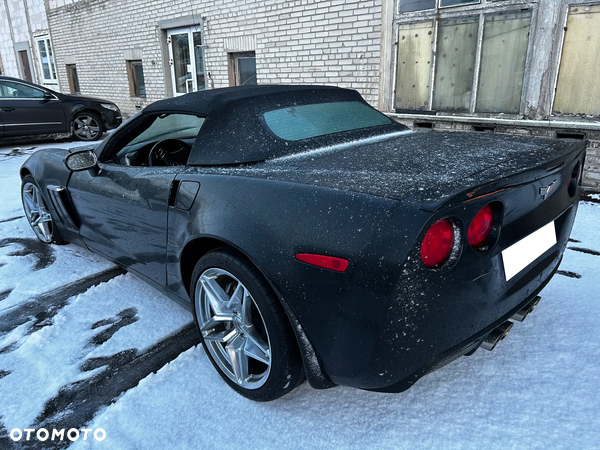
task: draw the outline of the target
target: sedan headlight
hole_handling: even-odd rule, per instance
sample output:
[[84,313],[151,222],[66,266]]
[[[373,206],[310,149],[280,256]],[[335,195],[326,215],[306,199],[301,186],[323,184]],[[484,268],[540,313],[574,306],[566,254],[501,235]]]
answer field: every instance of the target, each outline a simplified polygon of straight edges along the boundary
[[112,104],[101,104],[102,107],[106,109],[111,110],[116,112],[119,111],[118,107],[116,105]]

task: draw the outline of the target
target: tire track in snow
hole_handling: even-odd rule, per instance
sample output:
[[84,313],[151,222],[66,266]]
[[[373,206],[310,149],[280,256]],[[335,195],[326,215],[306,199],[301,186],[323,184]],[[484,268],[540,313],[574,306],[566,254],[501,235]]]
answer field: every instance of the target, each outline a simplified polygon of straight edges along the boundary
[[30,334],[50,324],[53,317],[67,304],[69,299],[86,291],[93,286],[100,284],[126,272],[119,268],[113,268],[87,277],[70,284],[61,287],[39,296],[27,302],[18,305],[4,312],[0,313],[0,336],[1,336],[28,322],[32,322],[27,334]]
[[[105,370],[87,379],[64,386],[55,397],[47,402],[42,413],[29,428],[55,430],[83,429],[99,411],[113,403],[122,394],[138,385],[141,380],[156,372],[188,349],[200,343],[199,334],[194,323],[189,323],[174,334],[161,340],[147,350],[140,353],[135,349],[124,350],[109,357],[105,357],[88,359],[81,367],[82,371],[90,371],[105,366]],[[43,443],[36,440],[13,442],[0,423],[0,448],[18,450],[44,448]],[[54,441],[51,448],[66,448],[72,443],[66,439],[62,441]]]
[[0,241],[0,248],[6,247],[12,244],[17,244],[22,246],[22,249],[14,251],[8,254],[8,256],[22,256],[33,255],[36,259],[36,263],[33,268],[34,272],[43,269],[52,265],[55,261],[54,249],[50,245],[43,243],[37,239],[27,238],[7,238]]

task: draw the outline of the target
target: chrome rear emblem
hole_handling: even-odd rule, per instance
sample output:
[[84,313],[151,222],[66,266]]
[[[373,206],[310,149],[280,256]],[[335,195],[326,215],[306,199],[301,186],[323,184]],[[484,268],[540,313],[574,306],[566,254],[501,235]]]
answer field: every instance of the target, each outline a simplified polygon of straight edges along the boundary
[[551,191],[553,190],[556,185],[557,181],[555,179],[551,184],[545,187],[541,187],[539,190],[539,194],[542,196],[542,200],[543,200],[547,199],[550,195]]

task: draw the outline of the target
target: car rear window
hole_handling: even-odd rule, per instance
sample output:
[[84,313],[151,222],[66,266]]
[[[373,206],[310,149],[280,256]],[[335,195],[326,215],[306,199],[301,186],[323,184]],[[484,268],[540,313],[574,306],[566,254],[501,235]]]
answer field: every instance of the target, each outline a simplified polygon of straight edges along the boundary
[[285,140],[294,141],[335,133],[391,124],[391,119],[362,102],[331,102],[288,107],[263,113],[264,121],[268,129],[278,137]]

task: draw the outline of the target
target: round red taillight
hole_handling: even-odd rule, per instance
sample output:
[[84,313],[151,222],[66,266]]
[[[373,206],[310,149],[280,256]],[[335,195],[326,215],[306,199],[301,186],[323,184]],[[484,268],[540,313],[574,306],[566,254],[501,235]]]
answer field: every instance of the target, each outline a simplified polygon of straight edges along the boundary
[[444,263],[450,258],[454,246],[455,240],[454,226],[449,219],[440,219],[433,224],[426,233],[421,245],[420,257],[423,263],[426,267],[431,269],[440,267]]
[[468,231],[468,242],[473,247],[478,247],[484,242],[491,232],[493,225],[493,211],[489,204],[488,204],[479,211],[472,221]]

